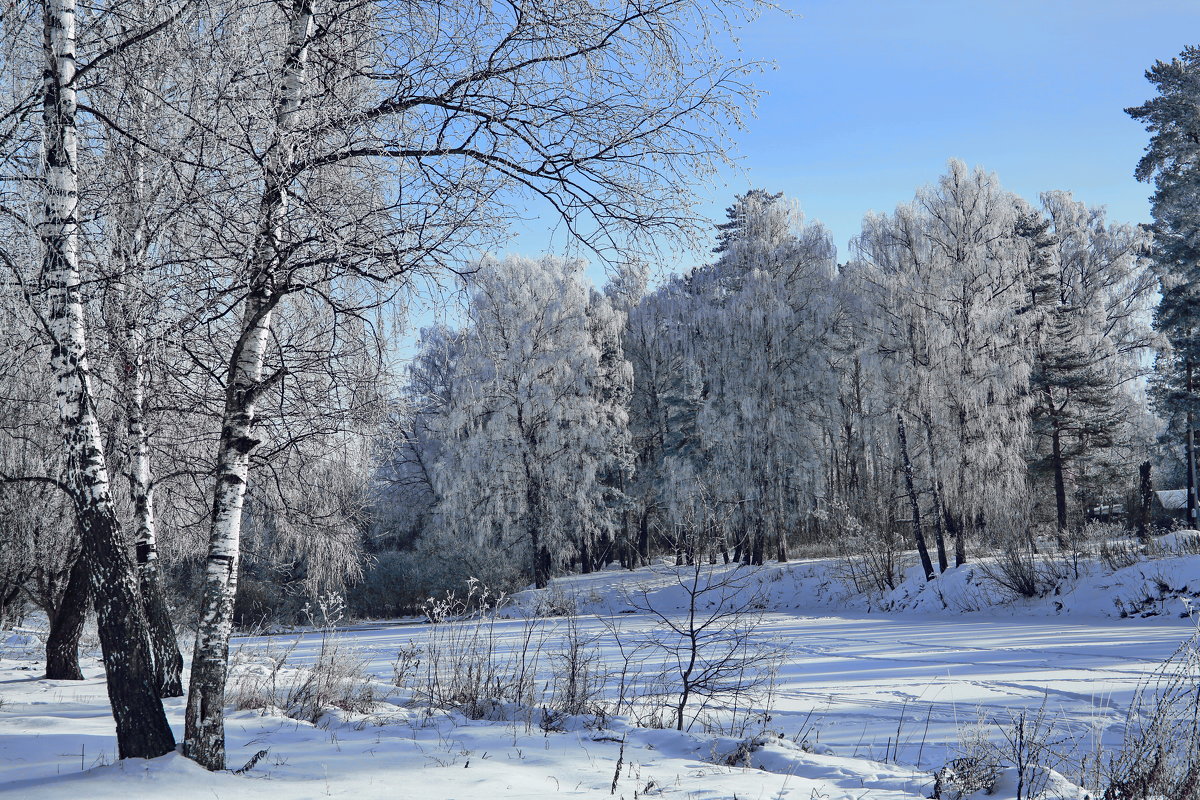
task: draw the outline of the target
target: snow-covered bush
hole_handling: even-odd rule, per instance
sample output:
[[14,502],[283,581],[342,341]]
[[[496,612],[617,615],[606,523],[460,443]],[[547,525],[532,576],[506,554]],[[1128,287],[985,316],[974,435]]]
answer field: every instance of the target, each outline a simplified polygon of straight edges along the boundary
[[1054,770],[1069,761],[1074,748],[1073,738],[1060,719],[1049,713],[1044,701],[1037,710],[1009,711],[1006,718],[979,721],[959,730],[959,755],[934,772],[933,798],[937,800],[963,800],[996,794],[1015,800],[1064,800],[1068,796],[1058,791],[1061,787],[1075,788]]
[[1109,756],[1102,766],[1104,786],[1101,800],[1196,800],[1200,799],[1200,664],[1200,641],[1194,635],[1150,677],[1140,685],[1127,713],[1121,750]]
[[268,647],[260,650],[239,652],[234,658],[229,702],[235,709],[282,713],[290,718],[315,724],[332,709],[361,714],[369,713],[386,695],[381,685],[366,672],[366,659],[340,646],[334,633],[324,632],[322,636],[322,643],[314,664],[293,665],[290,659],[300,640],[295,640],[280,651]]
[[1008,544],[993,558],[980,563],[981,570],[990,581],[1015,598],[1039,598],[1049,594],[1064,580],[1064,564],[1059,564],[1035,552],[1030,544],[1024,541],[1013,541]]
[[571,717],[583,717],[596,727],[603,727],[613,708],[607,693],[612,675],[605,667],[599,635],[584,633],[576,616],[570,616],[565,619],[562,641],[548,656],[552,671],[548,698],[542,709],[541,726],[547,730],[562,730]]
[[536,707],[539,668],[543,643],[535,620],[526,619],[518,632],[523,646],[508,649],[499,645],[497,626],[503,619],[502,612],[508,602],[506,594],[494,592],[478,580],[471,579],[463,594],[448,593],[441,598],[429,598],[424,608],[425,615],[433,625],[425,642],[423,660],[412,676],[412,689],[416,699],[430,709],[454,709],[473,719],[494,718],[506,703],[529,709]]
[[906,571],[912,562],[911,553],[906,550],[906,542],[894,531],[886,528],[874,533],[865,532],[856,519],[851,519],[850,529],[857,532],[843,541],[839,577],[854,588],[857,593],[873,596],[884,595],[897,589],[903,580]]
[[1112,572],[1131,566],[1146,558],[1145,550],[1139,542],[1127,539],[1106,540],[1100,541],[1099,552],[1099,558],[1107,571]]

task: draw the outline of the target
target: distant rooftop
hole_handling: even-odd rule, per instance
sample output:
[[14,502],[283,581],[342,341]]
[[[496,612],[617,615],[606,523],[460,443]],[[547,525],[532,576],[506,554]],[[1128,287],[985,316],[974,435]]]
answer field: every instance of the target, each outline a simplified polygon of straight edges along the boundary
[[1167,510],[1181,510],[1187,507],[1187,489],[1173,489],[1171,490],[1160,490],[1155,492],[1162,507]]

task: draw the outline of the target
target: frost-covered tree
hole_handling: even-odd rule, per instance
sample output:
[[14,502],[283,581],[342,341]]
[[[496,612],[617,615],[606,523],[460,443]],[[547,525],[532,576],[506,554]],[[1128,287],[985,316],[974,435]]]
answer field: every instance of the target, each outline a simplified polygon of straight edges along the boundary
[[1035,321],[1034,364],[1031,379],[1033,433],[1035,437],[1034,474],[1048,474],[1053,484],[1056,523],[1060,538],[1068,527],[1068,483],[1098,502],[1103,487],[1089,486],[1089,466],[1099,466],[1107,453],[1127,455],[1131,432],[1129,426],[1135,381],[1146,373],[1154,337],[1149,325],[1156,281],[1147,258],[1151,238],[1146,232],[1133,226],[1108,223],[1103,208],[1090,208],[1063,192],[1048,192],[1041,197],[1045,215],[1031,216],[1024,235],[1030,239],[1036,275],[1029,300],[1041,317]]
[[795,203],[757,189],[739,197],[729,211],[730,222],[721,228],[717,262],[692,274],[689,288],[695,299],[693,337],[705,390],[698,418],[699,436],[704,453],[702,477],[711,495],[737,511],[730,516],[744,560],[761,564],[767,555],[786,560],[788,532],[800,530],[824,486],[821,424],[836,384],[830,361],[829,342],[834,322],[832,290],[836,256],[828,233],[820,224],[806,224]]
[[94,371],[95,337],[88,327],[88,305],[95,292],[94,276],[84,258],[85,198],[96,174],[96,161],[90,157],[88,116],[103,118],[104,68],[179,20],[180,8],[133,8],[105,3],[80,7],[72,0],[45,0],[5,13],[0,61],[5,102],[0,114],[0,162],[3,170],[5,223],[19,222],[5,239],[3,265],[25,291],[25,299],[50,343],[47,366],[54,379],[66,472],[61,482],[74,507],[94,600],[120,756],[155,757],[171,750],[175,743],[160,702],[136,570],[115,501],[110,453],[102,428],[100,395]]
[[[854,245],[858,264],[855,269],[874,307],[871,313],[883,378],[895,412],[903,416],[907,449],[915,474],[924,475],[940,568],[948,565],[944,534],[955,538],[955,563],[964,562],[964,529],[988,522],[1001,523],[1017,507],[1025,485],[1025,453],[1028,439],[1027,390],[1030,364],[1022,330],[1027,323],[1017,312],[1023,305],[1029,253],[1016,231],[1023,201],[1002,189],[994,175],[951,160],[947,174],[890,215],[869,214]],[[913,519],[917,547],[926,545],[923,527]],[[932,561],[923,557],[925,572],[933,574]]]
[[596,541],[614,534],[619,522],[619,489],[607,479],[628,469],[629,454],[625,406],[631,374],[618,346],[623,319],[605,296],[590,289],[582,278],[583,263],[546,257],[535,261],[511,256],[503,260],[485,259],[471,277],[467,324],[441,432],[441,456],[434,471],[440,541],[472,542],[476,558],[506,560],[539,588],[568,563],[594,553]]
[[681,485],[693,488],[695,472],[702,455],[697,422],[704,388],[695,349],[691,347],[695,301],[686,279],[675,277],[630,308],[623,336],[623,350],[633,369],[633,385],[630,402],[629,430],[636,463],[628,490],[636,523],[635,546],[638,561],[645,564],[658,544],[659,534],[674,542],[671,519],[675,515],[667,509]]
[[[786,557],[788,535],[806,526],[824,485],[821,425],[835,380],[830,359],[830,339],[835,317],[832,291],[835,268],[833,247],[823,226],[805,223],[795,204],[779,195],[755,189],[737,198],[719,227],[715,262],[668,281],[630,310],[624,346],[635,372],[629,428],[638,460],[632,488],[640,522],[639,551],[648,556],[652,529],[684,560],[700,557],[697,548],[760,563],[767,557]],[[703,537],[686,527],[699,519],[705,519]],[[697,513],[695,498],[701,496],[704,513]]]
[[1158,398],[1165,413],[1181,417],[1187,481],[1187,517],[1195,523],[1197,516],[1195,418],[1200,409],[1195,372],[1200,365],[1200,155],[1200,47],[1190,46],[1169,62],[1158,61],[1145,73],[1158,95],[1140,106],[1125,109],[1132,118],[1145,124],[1152,137],[1134,172],[1138,180],[1153,181],[1155,189],[1151,199],[1151,212],[1155,222],[1153,255],[1160,277],[1162,297],[1155,316],[1154,326],[1169,340],[1170,350],[1159,359]]
[[[545,203],[579,239],[606,253],[655,232],[678,238],[694,228],[692,182],[725,152],[718,144],[748,93],[711,40],[707,3],[612,2],[405,6],[389,2],[353,3],[295,0],[275,6],[217,5],[220,22],[203,27],[217,39],[207,55],[220,68],[210,79],[226,116],[224,144],[239,147],[234,219],[225,226],[229,269],[222,287],[233,299],[229,318],[237,321],[221,378],[224,393],[204,604],[188,705],[187,753],[211,769],[225,766],[220,717],[244,500],[262,397],[283,374],[266,367],[277,307],[291,293],[313,293],[352,313],[336,296],[348,281],[394,285],[414,271],[462,263],[463,254],[499,238],[505,223],[524,214],[531,196]],[[722,5],[720,19],[731,20],[733,9]]]

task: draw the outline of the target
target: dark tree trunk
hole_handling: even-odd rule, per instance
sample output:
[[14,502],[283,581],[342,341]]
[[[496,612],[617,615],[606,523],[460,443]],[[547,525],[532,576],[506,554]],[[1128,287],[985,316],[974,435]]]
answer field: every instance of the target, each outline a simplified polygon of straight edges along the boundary
[[1139,468],[1139,510],[1137,522],[1137,534],[1140,540],[1144,543],[1148,541],[1150,533],[1153,495],[1151,475],[1151,461],[1144,461]]
[[941,492],[941,482],[935,482],[932,487],[933,495],[933,507],[932,514],[934,526],[935,541],[938,559],[939,572],[945,572],[948,567],[948,562],[943,523]]
[[945,572],[948,566],[944,532],[942,518],[942,482],[938,480],[934,460],[934,441],[932,420],[926,415],[924,424],[926,435],[931,478],[932,500],[933,504],[932,513],[936,548],[938,558],[939,572]]
[[83,556],[90,568],[91,588],[99,624],[99,632],[106,670],[106,682],[118,733],[118,756],[149,758],[171,752],[175,747],[174,736],[167,722],[158,693],[140,600],[133,578],[134,567],[126,552],[118,522],[110,507],[101,510],[91,506],[77,509],[83,536]]
[[763,565],[765,556],[765,533],[763,520],[760,517],[755,523],[750,556],[750,563],[757,566]]
[[948,534],[954,539],[955,545],[955,566],[961,566],[966,563],[965,548],[963,537],[963,527],[953,514],[946,510],[944,514],[945,525]]
[[642,513],[640,521],[638,542],[637,544],[638,558],[641,566],[647,566],[650,562],[649,529],[650,508],[645,508]]
[[586,533],[582,539],[581,543],[579,561],[580,559],[580,570],[582,574],[589,574],[593,572],[592,548],[589,545],[589,537]]
[[1186,431],[1185,444],[1187,495],[1186,500],[1187,506],[1188,528],[1195,528],[1197,524],[1197,500],[1194,422],[1190,401],[1193,388],[1193,367],[1189,356],[1186,363],[1186,387],[1189,398],[1189,403],[1186,415]]
[[543,545],[539,547],[537,562],[537,573],[535,577],[537,588],[545,588],[548,584],[549,579],[552,572],[552,559],[549,549]]
[[80,553],[75,560],[69,574],[68,581],[58,606],[50,620],[50,629],[46,644],[46,678],[62,680],[82,680],[83,676],[79,665],[78,648],[86,617],[87,609],[91,596],[87,563]]
[[1052,444],[1052,462],[1056,503],[1057,525],[1056,539],[1060,548],[1066,546],[1066,535],[1068,527],[1066,490],[1065,489],[1064,468],[1061,444],[1061,434],[1056,424],[1053,428],[1051,440]]
[[933,580],[935,576],[934,570],[927,547],[921,524],[919,502],[915,489],[912,464],[909,456],[905,424],[901,414],[897,414],[899,444],[901,453],[905,482],[910,504],[910,512],[912,516],[912,529],[924,572],[927,580]]

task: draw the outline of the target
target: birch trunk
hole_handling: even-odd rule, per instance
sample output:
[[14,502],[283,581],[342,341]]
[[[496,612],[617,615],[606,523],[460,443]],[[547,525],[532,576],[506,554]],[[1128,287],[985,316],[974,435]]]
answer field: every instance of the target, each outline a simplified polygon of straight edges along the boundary
[[181,674],[183,662],[163,586],[157,552],[157,527],[154,506],[154,492],[148,435],[144,419],[145,388],[144,341],[140,331],[131,326],[128,330],[126,405],[128,442],[131,450],[130,488],[133,505],[135,532],[135,552],[140,592],[148,624],[148,631],[156,681],[162,697],[178,697],[183,695]]
[[156,757],[174,749],[174,740],[158,695],[146,642],[146,626],[137,589],[135,569],[113,507],[105,452],[92,398],[78,263],[78,191],[75,72],[75,0],[45,0],[43,5],[45,69],[43,104],[45,205],[40,234],[44,250],[43,270],[48,304],[47,324],[52,336],[51,367],[56,379],[56,396],[68,459],[67,484],[74,504],[82,539],[82,555],[89,569],[106,672],[108,692],[116,725],[119,757]]
[[280,297],[275,283],[282,247],[282,224],[288,209],[287,184],[294,161],[295,136],[313,26],[312,0],[293,0],[274,137],[264,160],[264,186],[259,215],[259,229],[247,271],[248,293],[241,310],[240,334],[231,357],[217,458],[216,479],[204,589],[186,709],[185,754],[212,771],[226,768],[223,716],[229,645],[238,575],[241,527],[251,452],[259,445],[254,429],[258,397],[264,392],[263,368],[274,308]]
[[[145,421],[147,371],[146,358],[146,336],[140,316],[128,291],[128,280],[141,280],[146,268],[148,247],[145,218],[147,198],[143,147],[135,143],[128,145],[124,155],[132,160],[129,193],[116,225],[114,257],[120,275],[112,290],[118,307],[111,327],[116,339],[115,348],[121,357],[119,365],[126,425],[126,446],[130,495],[133,507],[134,540],[139,587],[148,626],[149,641],[155,676],[161,697],[182,697],[182,659],[164,592],[157,554],[157,530],[149,436]],[[135,116],[129,127],[142,139],[146,138],[145,121],[147,114],[145,98],[140,90],[133,86],[129,91]]]

